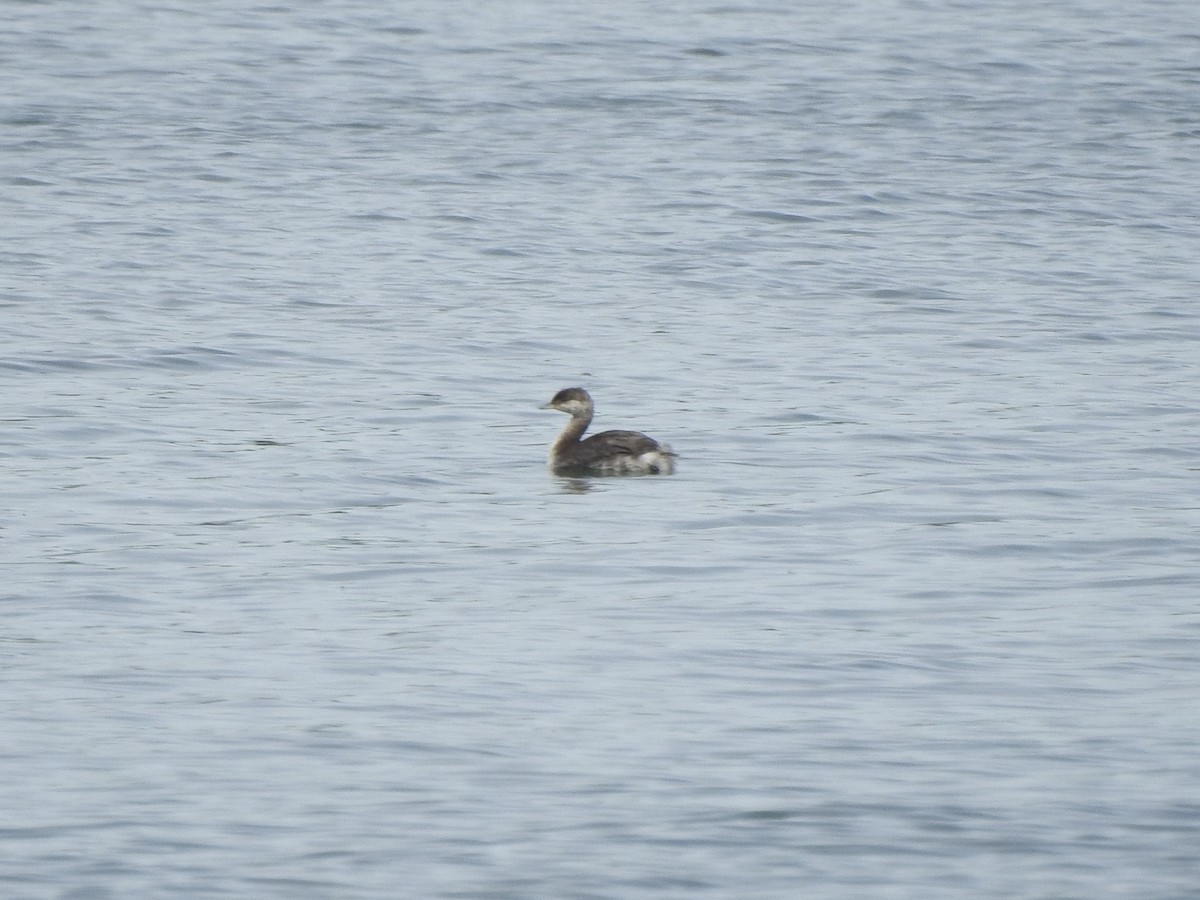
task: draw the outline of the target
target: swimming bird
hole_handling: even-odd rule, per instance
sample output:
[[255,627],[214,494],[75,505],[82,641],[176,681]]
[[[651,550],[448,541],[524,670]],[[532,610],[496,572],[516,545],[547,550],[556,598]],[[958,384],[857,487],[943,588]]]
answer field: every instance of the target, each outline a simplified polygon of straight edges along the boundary
[[555,409],[569,414],[571,418],[550,449],[548,463],[554,474],[591,474],[595,475],[638,474],[673,474],[676,456],[670,448],[639,432],[615,430],[603,432],[581,439],[593,419],[594,405],[592,398],[584,388],[574,387],[561,390],[541,409]]

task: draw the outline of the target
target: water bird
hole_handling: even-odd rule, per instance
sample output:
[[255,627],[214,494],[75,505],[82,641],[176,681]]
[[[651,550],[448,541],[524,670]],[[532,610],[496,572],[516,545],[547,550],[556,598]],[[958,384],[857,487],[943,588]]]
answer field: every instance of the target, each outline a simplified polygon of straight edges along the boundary
[[670,448],[639,432],[618,430],[605,431],[582,439],[594,416],[594,404],[591,396],[583,388],[574,387],[561,390],[541,409],[555,409],[566,413],[572,417],[550,448],[548,461],[551,471],[557,474],[622,475],[673,474],[676,456]]

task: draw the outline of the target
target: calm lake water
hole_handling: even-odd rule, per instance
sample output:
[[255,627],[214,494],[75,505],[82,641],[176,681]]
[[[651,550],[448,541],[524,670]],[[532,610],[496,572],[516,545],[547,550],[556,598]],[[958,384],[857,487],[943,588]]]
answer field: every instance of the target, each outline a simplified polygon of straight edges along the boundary
[[[1194,1],[735,3],[505,3],[139,4],[107,1],[0,5],[0,323],[0,561],[0,894],[7,898],[874,898],[913,900],[1197,897],[1200,872],[1200,36]],[[535,407],[574,384],[597,397],[597,427],[644,429],[682,454],[672,478],[557,479],[544,456],[565,417]]]

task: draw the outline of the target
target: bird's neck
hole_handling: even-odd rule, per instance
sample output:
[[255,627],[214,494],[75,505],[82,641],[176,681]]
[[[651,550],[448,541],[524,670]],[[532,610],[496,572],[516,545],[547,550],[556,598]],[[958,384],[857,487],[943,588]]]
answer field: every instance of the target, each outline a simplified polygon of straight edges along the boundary
[[591,413],[577,416],[573,416],[561,432],[552,449],[556,452],[568,446],[579,443],[581,437],[589,426],[592,419]]

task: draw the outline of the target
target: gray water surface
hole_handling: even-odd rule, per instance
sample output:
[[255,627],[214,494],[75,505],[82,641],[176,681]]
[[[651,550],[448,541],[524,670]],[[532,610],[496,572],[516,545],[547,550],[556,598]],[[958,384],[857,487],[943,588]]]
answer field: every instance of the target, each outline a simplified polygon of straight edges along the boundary
[[[246,897],[263,898],[1194,898],[1200,881],[1200,291],[1200,41],[1192,2],[733,4],[515,2],[142,5],[106,2],[0,5],[0,334],[0,839],[0,894],[14,898]],[[674,478],[555,479],[543,460],[564,417],[535,408],[572,384],[597,397],[598,427],[643,429],[682,454]]]

